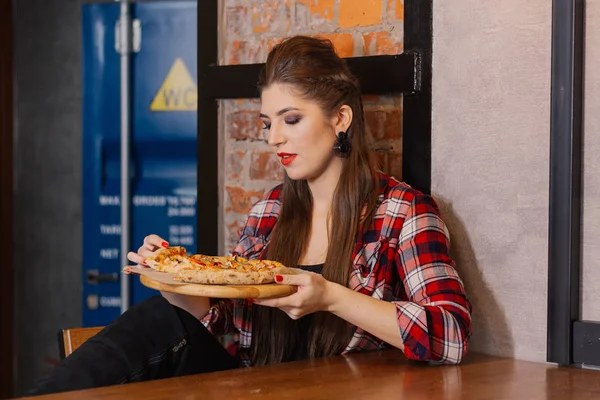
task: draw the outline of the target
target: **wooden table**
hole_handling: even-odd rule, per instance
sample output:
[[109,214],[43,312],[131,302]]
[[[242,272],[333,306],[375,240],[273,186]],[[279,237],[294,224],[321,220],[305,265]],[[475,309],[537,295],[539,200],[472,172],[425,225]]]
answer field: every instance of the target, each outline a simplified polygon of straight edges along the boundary
[[550,365],[472,354],[459,366],[433,366],[407,362],[400,351],[385,351],[282,364],[275,366],[250,368],[117,386],[35,397],[41,399],[98,399],[121,398],[166,399],[289,399],[361,399],[376,400],[399,399],[455,399],[459,400],[478,399],[494,400],[507,399],[600,399],[600,371],[560,368]]

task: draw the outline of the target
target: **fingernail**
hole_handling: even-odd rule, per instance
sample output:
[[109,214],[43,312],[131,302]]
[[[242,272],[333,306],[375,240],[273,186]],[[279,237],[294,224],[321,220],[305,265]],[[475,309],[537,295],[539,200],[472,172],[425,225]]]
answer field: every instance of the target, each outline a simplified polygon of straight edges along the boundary
[[254,304],[255,300],[254,302],[254,299],[247,299],[250,304]]
[[276,274],[275,279],[278,282],[282,282],[283,280],[283,276],[279,275],[277,275]]
[[162,247],[168,248],[169,247],[169,243],[165,241],[166,242],[162,242]]

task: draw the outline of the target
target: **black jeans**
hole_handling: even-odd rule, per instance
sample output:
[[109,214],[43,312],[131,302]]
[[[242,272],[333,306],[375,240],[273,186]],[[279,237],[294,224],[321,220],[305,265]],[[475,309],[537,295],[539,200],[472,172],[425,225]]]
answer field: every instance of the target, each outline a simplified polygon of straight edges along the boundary
[[144,301],[130,309],[96,335],[90,339],[52,370],[51,375],[39,382],[29,395],[37,395],[112,385],[237,368],[240,361],[228,353],[206,328],[193,316],[180,308],[173,306],[160,295]]

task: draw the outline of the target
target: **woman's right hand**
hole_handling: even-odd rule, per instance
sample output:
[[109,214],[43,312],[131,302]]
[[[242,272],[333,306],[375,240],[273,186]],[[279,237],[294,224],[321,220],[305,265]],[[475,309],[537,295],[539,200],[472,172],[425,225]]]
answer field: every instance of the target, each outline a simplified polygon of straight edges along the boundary
[[169,244],[163,239],[157,235],[152,234],[145,237],[142,246],[138,249],[137,253],[133,252],[129,252],[127,256],[128,260],[136,264],[141,267],[148,267],[144,260],[154,252],[160,248],[168,248]]
[[[207,314],[210,308],[209,298],[203,297],[190,296],[179,294],[161,291],[162,296],[173,305],[185,310],[195,317],[200,320]],[[160,248],[168,248],[170,244],[157,235],[152,234],[145,237],[142,246],[138,249],[137,253],[133,252],[129,252],[127,256],[128,260],[138,265],[139,267],[148,268],[148,266],[145,262],[146,258]]]

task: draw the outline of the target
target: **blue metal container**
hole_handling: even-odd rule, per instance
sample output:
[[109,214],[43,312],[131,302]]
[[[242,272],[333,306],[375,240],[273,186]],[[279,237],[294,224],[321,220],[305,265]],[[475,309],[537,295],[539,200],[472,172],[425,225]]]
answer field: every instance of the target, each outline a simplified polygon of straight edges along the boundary
[[[131,69],[131,219],[130,223],[132,250],[136,251],[145,236],[153,232],[166,239],[172,245],[184,245],[191,253],[196,251],[196,221],[197,65],[197,2],[165,2],[133,3],[131,7],[135,40],[140,50],[132,54]],[[119,54],[115,49],[119,4],[114,3],[85,4],[82,9],[83,27],[83,229],[83,326],[99,326],[108,324],[120,314],[121,299],[119,278],[122,267],[120,260],[120,85]],[[137,277],[132,277],[130,289],[131,305],[158,293],[141,285]]]

